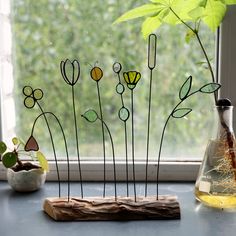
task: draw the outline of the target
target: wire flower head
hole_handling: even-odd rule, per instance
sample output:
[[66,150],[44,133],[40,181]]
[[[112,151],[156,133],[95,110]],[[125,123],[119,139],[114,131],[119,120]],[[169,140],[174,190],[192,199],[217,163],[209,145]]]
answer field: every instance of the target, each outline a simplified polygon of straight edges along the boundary
[[31,135],[27,141],[25,145],[24,150],[28,152],[29,151],[38,151],[39,149],[38,143],[37,142],[35,138]]
[[60,66],[61,73],[64,80],[68,85],[73,86],[76,84],[79,78],[80,74],[80,65],[79,61],[75,60],[72,61],[72,62],[68,59],[64,60],[66,61],[61,61]]
[[103,72],[101,68],[97,67],[93,67],[91,71],[90,70],[90,75],[93,80],[98,82],[103,76]]
[[136,85],[140,79],[141,78],[141,74],[139,72],[135,71],[127,71],[129,72],[124,72],[123,75],[124,79],[127,84],[127,87],[132,90],[133,89],[137,86]]
[[43,97],[43,92],[42,90],[38,88],[34,90],[33,89],[31,86],[25,86],[23,89],[23,94],[27,97],[24,99],[24,103],[25,107],[30,109],[34,107],[36,102],[39,100],[41,100]]

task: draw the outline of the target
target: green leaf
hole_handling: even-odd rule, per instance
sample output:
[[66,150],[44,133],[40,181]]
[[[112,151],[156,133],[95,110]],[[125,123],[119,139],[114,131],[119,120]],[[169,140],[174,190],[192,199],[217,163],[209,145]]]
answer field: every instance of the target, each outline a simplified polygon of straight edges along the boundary
[[199,91],[203,93],[212,93],[218,90],[221,86],[220,84],[216,83],[211,83],[207,84],[200,88]]
[[191,39],[195,37],[195,33],[191,30],[188,30],[186,34],[185,39],[186,43],[189,43]]
[[181,22],[177,17],[177,16],[173,13],[175,13],[184,21],[188,21],[192,19],[188,13],[197,7],[198,7],[199,1],[193,0],[172,0],[169,5],[169,9],[171,8],[172,12],[171,10],[169,13],[163,20],[166,23],[173,25],[181,23]]
[[188,95],[191,89],[192,83],[192,76],[189,76],[182,86],[179,93],[179,98],[182,100],[184,100]]
[[194,64],[198,65],[203,65],[207,64],[207,61],[199,61]]
[[96,111],[95,111],[91,109],[89,109],[89,110],[85,112],[82,116],[84,118],[88,121],[90,122],[94,122],[98,119],[98,115],[97,115]]
[[6,151],[7,147],[5,143],[1,141],[0,144],[0,154],[2,154]]
[[205,8],[203,7],[198,7],[192,10],[188,13],[192,20],[196,21],[198,20],[203,16]]
[[149,36],[148,35],[158,28],[161,24],[161,23],[158,16],[153,16],[155,17],[151,17],[145,18],[147,19],[143,22],[142,27],[142,33],[145,39]]
[[125,13],[117,19],[114,23],[117,23],[133,19],[145,16],[148,16],[156,14],[161,10],[160,7],[154,4],[146,4],[139,7],[133,9]]
[[8,152],[2,156],[2,161],[3,165],[7,168],[11,168],[12,167],[16,164],[17,160],[17,156],[16,153],[10,152]]
[[172,112],[172,117],[177,118],[181,118],[185,116],[191,112],[193,110],[189,108],[181,108],[179,109],[174,110],[173,114]]
[[49,171],[49,167],[48,162],[46,158],[42,152],[38,151],[36,152],[36,156],[39,162],[41,167],[42,167],[42,169],[48,172]]
[[225,0],[225,3],[228,5],[235,5],[236,4],[236,0]]
[[208,0],[201,0],[199,3],[200,8],[201,7],[204,7],[205,8]]
[[214,32],[220,24],[221,23],[226,12],[226,6],[222,1],[216,0],[208,0],[205,8],[203,14],[204,15],[202,19],[205,24]]
[[174,0],[150,0],[151,2],[159,4],[165,6],[169,6],[173,1]]
[[12,143],[15,145],[19,144],[20,142],[18,138],[17,137],[13,137],[15,138],[12,138]]

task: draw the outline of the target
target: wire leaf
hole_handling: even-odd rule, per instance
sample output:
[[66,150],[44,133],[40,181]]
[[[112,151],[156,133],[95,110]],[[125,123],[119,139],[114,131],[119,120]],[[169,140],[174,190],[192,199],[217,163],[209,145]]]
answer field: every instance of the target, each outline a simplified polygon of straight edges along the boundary
[[94,122],[98,119],[98,115],[97,115],[96,111],[95,111],[91,109],[89,109],[89,110],[85,112],[82,116],[84,118],[89,122],[93,123]]
[[200,92],[205,93],[212,93],[218,90],[221,86],[220,84],[216,83],[209,83],[205,85],[199,89]]
[[189,76],[182,86],[179,93],[179,98],[182,100],[184,100],[188,95],[191,89],[192,83],[192,76]]
[[177,109],[172,113],[172,117],[177,118],[182,118],[187,115],[193,110],[189,108],[179,108],[181,109]]

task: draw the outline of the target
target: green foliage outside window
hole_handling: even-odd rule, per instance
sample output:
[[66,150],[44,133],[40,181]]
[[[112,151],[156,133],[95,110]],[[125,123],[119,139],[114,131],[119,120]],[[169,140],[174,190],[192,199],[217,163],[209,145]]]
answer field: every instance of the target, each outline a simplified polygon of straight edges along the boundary
[[[111,129],[114,139],[117,157],[124,158],[123,134],[122,123],[118,117],[120,106],[120,97],[116,92],[117,78],[112,69],[113,63],[117,61],[121,63],[124,71],[136,70],[141,72],[142,78],[136,87],[135,105],[136,149],[137,158],[144,159],[145,152],[148,94],[147,42],[140,33],[140,21],[118,25],[112,24],[121,14],[146,2],[132,0],[128,1],[98,0],[94,1],[54,0],[49,1],[43,0],[34,1],[24,0],[12,1],[13,51],[15,87],[14,92],[17,116],[16,132],[18,137],[25,138],[29,136],[33,122],[39,111],[35,108],[30,111],[24,108],[22,90],[25,85],[29,85],[35,88],[41,88],[44,92],[43,106],[45,111],[51,111],[57,114],[66,131],[71,156],[75,156],[75,145],[72,113],[70,108],[71,104],[70,89],[63,80],[60,73],[60,61],[67,58],[80,60],[81,77],[75,87],[77,103],[76,105],[78,117],[89,109],[98,110],[96,84],[90,79],[90,71],[96,65],[103,69],[104,75],[100,83],[104,117],[107,123],[111,125]],[[158,31],[157,52],[157,66],[153,75],[153,104],[151,137],[150,148],[150,157],[156,160],[161,131],[165,120],[177,100],[180,87],[189,75],[193,75],[194,81],[192,86],[198,88],[209,81],[209,73],[206,69],[206,64],[196,42],[191,41],[191,46],[184,42],[186,29],[182,26],[178,28],[169,26],[165,26]],[[212,96],[197,96],[188,101],[189,106],[194,107],[194,111],[188,116],[188,120],[183,119],[174,121],[169,124],[166,133],[163,149],[163,157],[174,156],[178,157],[183,155],[198,156],[202,154],[213,123],[211,117],[214,103]],[[80,117],[79,122],[79,135],[82,159],[93,160],[93,157],[102,156],[101,129],[99,122],[91,126]],[[49,138],[43,119],[34,130],[41,149],[44,153],[51,153]],[[203,29],[202,36],[210,58],[214,58],[214,35]],[[57,146],[63,158],[64,152],[62,139],[59,135],[57,124],[52,123]],[[130,96],[127,88],[124,95],[126,106],[130,107]],[[109,145],[108,135],[106,137],[107,145]],[[108,149],[110,155],[112,151]],[[130,126],[128,121],[128,130]],[[212,108],[208,104],[212,104]]]

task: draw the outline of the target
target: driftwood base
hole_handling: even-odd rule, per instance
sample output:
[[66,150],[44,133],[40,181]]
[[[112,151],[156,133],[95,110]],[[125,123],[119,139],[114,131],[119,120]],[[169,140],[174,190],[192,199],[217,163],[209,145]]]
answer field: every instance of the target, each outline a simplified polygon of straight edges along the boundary
[[47,198],[44,202],[43,208],[46,213],[52,218],[57,221],[87,221],[124,220],[161,220],[180,219],[180,209],[179,204],[175,196],[159,196],[158,201],[155,196],[145,197],[137,197],[137,201],[135,203],[134,198],[120,197],[115,201],[114,197],[108,197],[104,198],[98,197],[74,198],[70,198],[70,201],[66,198]]

